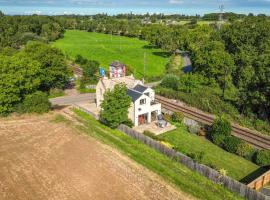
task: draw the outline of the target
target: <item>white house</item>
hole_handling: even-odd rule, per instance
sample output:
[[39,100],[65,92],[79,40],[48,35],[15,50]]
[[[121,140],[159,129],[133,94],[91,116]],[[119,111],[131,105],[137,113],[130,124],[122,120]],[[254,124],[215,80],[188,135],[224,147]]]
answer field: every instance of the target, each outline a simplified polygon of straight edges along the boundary
[[129,113],[128,117],[132,120],[135,126],[138,126],[146,123],[150,123],[157,120],[157,116],[162,113],[161,112],[161,104],[156,102],[155,101],[155,94],[154,90],[148,87],[146,87],[140,84],[139,84],[134,87],[135,88],[128,89],[127,93],[131,98],[132,101],[131,106],[129,109]]
[[128,116],[133,122],[136,127],[142,124],[149,123],[156,120],[157,115],[161,114],[161,104],[156,102],[155,101],[155,94],[154,90],[148,87],[144,86],[140,80],[136,80],[133,76],[123,76],[125,77],[111,78],[109,79],[105,77],[100,79],[97,85],[96,90],[96,103],[98,108],[100,108],[100,105],[103,100],[103,97],[106,91],[113,89],[115,85],[122,83],[126,84],[128,89],[127,93],[131,98],[132,102],[130,107]]

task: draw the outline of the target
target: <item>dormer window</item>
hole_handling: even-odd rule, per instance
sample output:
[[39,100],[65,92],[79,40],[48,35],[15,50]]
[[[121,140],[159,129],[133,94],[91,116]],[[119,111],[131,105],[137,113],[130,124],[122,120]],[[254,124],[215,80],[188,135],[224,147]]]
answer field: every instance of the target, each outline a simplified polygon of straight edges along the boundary
[[142,105],[146,104],[146,99],[141,99],[140,101],[140,105]]

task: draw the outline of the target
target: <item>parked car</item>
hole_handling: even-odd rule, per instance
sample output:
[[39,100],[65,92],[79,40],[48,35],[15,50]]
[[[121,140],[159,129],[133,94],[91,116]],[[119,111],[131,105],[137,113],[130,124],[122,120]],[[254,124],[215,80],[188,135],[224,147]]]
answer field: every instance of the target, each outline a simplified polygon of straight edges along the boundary
[[158,122],[157,121],[157,126],[161,128],[165,128],[167,126],[168,122],[164,120],[163,115],[161,114],[157,116]]

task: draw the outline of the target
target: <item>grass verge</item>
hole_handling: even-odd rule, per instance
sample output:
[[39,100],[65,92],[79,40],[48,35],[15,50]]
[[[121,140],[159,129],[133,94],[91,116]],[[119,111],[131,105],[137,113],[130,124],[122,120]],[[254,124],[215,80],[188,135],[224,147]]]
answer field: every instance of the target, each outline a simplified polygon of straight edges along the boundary
[[219,170],[222,169],[226,169],[227,175],[237,180],[241,180],[242,179],[253,172],[260,167],[251,162],[239,156],[230,153],[217,146],[208,140],[206,139],[190,133],[186,129],[186,128],[179,125],[177,129],[170,132],[165,133],[157,137],[171,144],[179,151],[187,155],[192,154],[199,155],[202,151],[204,156],[200,162],[201,163],[214,167]]
[[117,130],[113,130],[101,124],[92,117],[85,113],[74,108],[74,111],[80,120],[85,126],[81,128],[84,132],[108,145],[109,145],[121,151],[121,152],[140,164],[164,178],[166,180],[172,183],[184,192],[189,194],[199,199],[209,200],[220,199],[224,199],[228,200],[233,199],[242,199],[239,195],[231,192],[226,189],[221,185],[215,184],[208,179],[191,170],[175,161],[170,159],[164,155],[158,152]]

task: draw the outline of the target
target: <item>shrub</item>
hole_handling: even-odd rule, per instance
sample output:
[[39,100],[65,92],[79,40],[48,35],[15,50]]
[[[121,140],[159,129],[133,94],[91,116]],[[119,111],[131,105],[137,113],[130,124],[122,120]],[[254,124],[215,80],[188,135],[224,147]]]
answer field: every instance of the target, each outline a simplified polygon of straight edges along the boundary
[[215,135],[211,135],[211,140],[212,138],[213,143],[219,146],[222,146],[226,137],[225,135],[221,134],[213,134]]
[[231,134],[232,127],[231,126],[230,122],[223,117],[218,117],[220,118],[215,119],[214,123],[213,123],[211,132],[213,135],[216,134],[222,134],[226,136],[230,136]]
[[205,152],[201,151],[202,152],[195,153],[191,152],[193,153],[188,153],[187,155],[194,160],[199,163],[201,163],[203,160],[205,156]]
[[123,124],[131,128],[134,127],[134,122],[133,124],[132,120],[128,119],[127,121],[123,122]]
[[169,148],[174,149],[174,146],[168,142],[162,141],[160,143]]
[[178,90],[179,78],[175,75],[170,74],[166,76],[165,76],[161,83],[161,87],[162,86],[166,88],[170,88],[174,90]]
[[239,145],[241,144],[241,140],[240,139],[233,136],[229,136],[231,137],[227,137],[224,139],[224,143],[223,143],[225,150],[226,150],[231,153],[236,153],[237,150]]
[[164,114],[163,117],[165,121],[171,122],[172,120],[172,116],[168,114]]
[[270,163],[270,151],[268,150],[261,150],[257,152],[255,156],[255,160],[256,164],[257,164],[261,166],[269,165]]
[[155,140],[160,141],[161,141],[161,139],[153,133],[147,130],[143,132],[143,134]]
[[77,55],[75,59],[75,62],[79,64],[85,64],[87,61],[88,60],[84,58],[80,55]]
[[230,122],[225,119],[226,118],[220,117],[215,120],[212,126],[212,130],[211,131],[210,136],[214,144],[219,145],[217,146],[222,146],[222,145],[224,142],[225,138],[226,138],[231,135],[231,126]]
[[18,113],[45,113],[49,111],[51,106],[50,101],[49,103],[48,96],[44,93],[39,91],[32,94],[27,95],[21,104],[18,105],[17,110]]
[[222,176],[226,176],[227,174],[227,170],[226,170],[222,168],[223,169],[219,169],[218,171]]
[[252,146],[247,143],[243,141],[238,145],[236,152],[237,155],[241,156],[246,158],[247,157],[253,152],[253,150]]
[[184,115],[183,114],[179,112],[174,112],[176,113],[173,113],[172,117],[171,117],[173,122],[180,123],[183,121],[184,117]]

